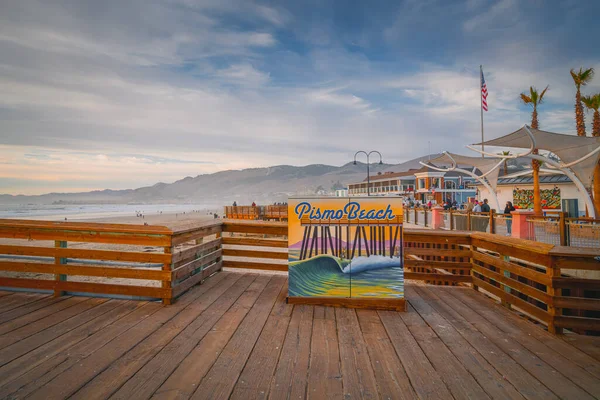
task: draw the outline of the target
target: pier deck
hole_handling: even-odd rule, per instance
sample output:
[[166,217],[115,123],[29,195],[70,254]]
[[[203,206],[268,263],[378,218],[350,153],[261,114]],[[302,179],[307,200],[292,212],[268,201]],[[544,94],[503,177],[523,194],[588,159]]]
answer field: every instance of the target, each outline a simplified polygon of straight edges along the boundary
[[406,285],[407,313],[286,304],[287,276],[226,271],[212,276],[202,285],[193,287],[170,307],[160,303],[84,297],[53,297],[47,294],[0,292],[0,398],[79,399],[113,398],[130,399],[160,398],[245,399],[263,398],[276,399],[369,399],[434,398],[590,399],[600,397],[600,338],[574,335],[553,335],[469,288]]

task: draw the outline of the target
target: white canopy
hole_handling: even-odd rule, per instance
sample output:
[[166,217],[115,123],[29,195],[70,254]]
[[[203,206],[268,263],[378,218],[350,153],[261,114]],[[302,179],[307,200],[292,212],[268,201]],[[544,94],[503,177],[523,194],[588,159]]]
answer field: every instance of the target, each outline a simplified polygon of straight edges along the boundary
[[[504,136],[484,142],[483,144],[487,146],[491,146],[521,148],[532,148],[532,142],[531,137],[527,131],[531,132],[534,140],[533,147],[542,150],[550,151],[558,156],[563,164],[570,168],[586,187],[590,187],[592,183],[594,169],[600,158],[600,137],[583,137],[556,133],[539,130],[525,126],[514,132]],[[590,155],[587,159],[583,157]]]
[[480,171],[482,177],[485,177],[495,192],[496,189],[499,171],[498,164],[503,161],[499,158],[486,158],[465,156],[446,152],[442,155],[429,161],[429,163],[435,166],[440,165],[454,165],[457,167],[463,167],[468,166],[469,168],[474,167]]

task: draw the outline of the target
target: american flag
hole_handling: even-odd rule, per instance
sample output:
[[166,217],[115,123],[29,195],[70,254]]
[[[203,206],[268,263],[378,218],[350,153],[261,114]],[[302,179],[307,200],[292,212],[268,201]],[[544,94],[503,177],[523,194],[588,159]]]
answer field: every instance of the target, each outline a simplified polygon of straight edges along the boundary
[[484,78],[483,71],[481,71],[481,89],[482,103],[482,107],[484,111],[488,111],[487,98],[488,93],[486,83]]

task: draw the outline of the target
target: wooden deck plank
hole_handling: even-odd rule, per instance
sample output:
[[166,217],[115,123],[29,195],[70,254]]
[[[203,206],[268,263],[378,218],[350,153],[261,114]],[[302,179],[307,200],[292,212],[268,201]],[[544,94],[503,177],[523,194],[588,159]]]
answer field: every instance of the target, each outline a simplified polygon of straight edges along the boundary
[[51,294],[41,293],[18,292],[11,296],[0,298],[0,322],[2,319],[2,315],[12,310],[22,307],[26,306],[31,303],[34,303],[40,300],[51,297]]
[[[0,353],[0,398],[128,398],[232,398],[236,399],[357,398],[497,398],[523,399],[590,398],[598,396],[600,367],[597,337],[555,336],[472,290],[453,287],[408,286],[406,290],[409,307],[407,313],[286,304],[287,285],[283,276],[244,274],[237,272],[221,272],[182,296],[176,304],[164,307],[161,303],[76,297],[34,299],[31,293],[0,293],[0,307],[5,301],[6,311],[0,315]],[[8,302],[11,297],[23,299]]]
[[576,385],[545,362],[520,344],[514,340],[507,340],[506,336],[494,326],[485,319],[475,312],[468,306],[450,294],[447,290],[440,288],[437,293],[446,303],[473,325],[492,342],[522,366],[559,397],[563,398],[584,399],[592,399],[593,397],[584,390]]
[[467,342],[453,326],[451,322],[447,320],[429,305],[426,300],[422,297],[418,287],[406,288],[406,296],[410,299],[410,303],[419,314],[455,356],[471,374],[477,381],[490,397],[497,399],[512,399],[516,400],[525,398],[469,343]]
[[334,308],[330,307],[315,306],[313,314],[313,324],[311,336],[310,359],[310,364],[308,380],[307,394],[309,398],[338,400],[343,399],[343,389],[342,378],[339,354],[339,346]]
[[90,352],[85,350],[93,343],[98,347],[113,339],[115,335],[141,320],[140,312],[148,314],[151,303],[142,302],[120,301],[120,305],[90,321],[41,346],[8,364],[0,368],[0,373],[2,385],[0,389],[0,397],[25,397],[77,362]]
[[483,399],[490,397],[481,387],[456,357],[450,351],[443,342],[421,317],[411,305],[406,312],[399,314],[410,332],[417,342],[452,394],[456,398],[472,398]]
[[225,398],[229,397],[253,349],[273,307],[286,279],[284,276],[274,276],[271,280],[236,331],[211,368],[201,382],[191,399],[206,399]]
[[174,325],[173,319],[181,323],[185,323],[190,312],[185,312],[189,306],[205,292],[205,288],[199,286],[187,296],[169,307],[163,307],[128,330],[126,334],[117,337],[101,348],[57,376],[53,379],[30,394],[31,398],[47,399],[52,398],[67,398],[105,369],[112,363],[158,329],[162,327],[170,327]]
[[255,278],[232,274],[228,274],[225,278],[212,284],[202,297],[198,300],[199,306],[205,310],[178,335],[166,345],[160,345],[170,338],[159,329],[132,350],[122,357],[73,395],[73,399],[101,399],[110,397],[114,393],[119,391],[118,397],[126,397],[128,392],[131,396],[150,397],[154,392],[198,342],[228,307],[222,305],[223,294],[235,300]]
[[343,391],[345,397],[353,398],[372,399],[378,398],[378,394],[377,385],[367,349],[358,320],[355,309],[337,308],[335,312],[338,329],[339,346],[342,375]]
[[[91,298],[86,300],[55,315],[47,317],[8,333],[0,338],[4,346],[0,351],[0,362],[2,365],[17,358],[38,347],[91,320],[98,316],[110,311],[119,304],[118,301],[114,300]],[[22,340],[19,335],[26,336]]]
[[433,288],[419,287],[419,292],[433,308],[451,324],[471,346],[477,350],[489,363],[527,399],[559,399],[556,395],[534,377],[523,367],[505,353],[452,308],[441,299],[434,294],[438,292],[439,287]]
[[375,378],[378,388],[379,396],[384,399],[415,399],[417,396],[412,387],[403,365],[396,354],[394,348],[376,311],[372,310],[357,310],[358,319],[368,352]]
[[592,356],[594,349],[600,355],[600,338],[596,338],[589,336],[573,335],[574,338],[581,339],[595,339],[595,344],[583,351],[565,342],[557,339],[565,336],[556,336],[538,327],[534,327],[531,322],[524,319],[514,312],[493,301],[488,301],[482,302],[483,295],[472,290],[461,290],[461,292],[474,298],[479,304],[486,306],[478,308],[492,321],[502,325],[501,329],[513,334],[527,331],[527,337],[535,338],[553,351],[558,353],[572,362],[578,365],[597,378],[600,378],[600,358],[596,359]]
[[0,335],[2,335],[34,322],[49,315],[53,314],[87,300],[85,297],[68,297],[49,298],[42,302],[38,302],[31,304],[40,307],[34,310],[29,308],[29,312],[23,314],[22,311],[28,311],[27,307],[18,308],[12,312],[7,313],[7,319],[2,318],[2,323],[0,323]]
[[179,398],[188,398],[192,396],[202,379],[210,369],[244,319],[263,291],[270,280],[269,276],[263,275],[257,277],[227,311],[223,315],[195,347],[179,364],[173,372],[156,391],[152,398],[168,399]]
[[285,337],[291,317],[293,306],[286,303],[286,299],[288,292],[288,285],[284,284],[273,308],[254,348],[232,392],[231,399],[251,400],[252,399],[266,399],[269,393],[269,389],[282,348]]
[[[597,361],[600,361],[600,337],[590,336],[584,336],[576,334],[566,334],[564,335],[560,335],[559,337],[573,348],[592,358]],[[593,369],[595,375],[596,375],[597,367],[599,367],[598,362]],[[589,371],[589,366],[585,368]]]
[[[0,349],[5,348],[19,341],[23,340],[44,330],[57,325],[97,305],[88,298],[83,297],[81,298],[73,298],[64,300],[69,306],[61,312],[49,314],[45,313],[35,313],[39,316],[46,315],[41,318],[33,320],[26,324],[21,324],[16,321],[14,323],[8,322],[6,327],[2,327],[3,332],[0,336]],[[105,302],[109,299],[104,299],[101,301]]]
[[424,399],[448,399],[453,397],[439,375],[425,355],[414,338],[411,334],[398,313],[390,311],[379,311],[378,313],[382,322],[399,358],[401,361],[411,382],[412,386],[419,398]]
[[[554,369],[566,377],[572,382],[595,397],[600,397],[600,380],[572,361],[568,358],[553,350],[552,345],[548,346],[534,338],[530,332],[540,328],[532,324],[521,326],[514,324],[512,319],[508,318],[491,308],[489,304],[481,304],[482,296],[472,292],[471,290],[458,289],[448,293],[467,305],[472,311],[476,312],[497,328],[500,331],[504,332],[503,336],[508,337],[517,342],[534,354]],[[561,342],[556,337],[554,342]],[[474,294],[474,297],[468,294]]]
[[60,302],[66,299],[70,298],[70,296],[64,296],[55,298],[45,297],[44,300],[46,301],[39,301],[33,302],[6,312],[0,315],[0,329],[5,323],[25,315],[30,315],[35,311],[48,306],[55,303]]
[[310,356],[311,336],[312,332],[313,310],[313,306],[295,305],[292,314],[275,374],[271,383],[269,398],[275,400],[280,399],[305,398],[306,394],[306,387]]

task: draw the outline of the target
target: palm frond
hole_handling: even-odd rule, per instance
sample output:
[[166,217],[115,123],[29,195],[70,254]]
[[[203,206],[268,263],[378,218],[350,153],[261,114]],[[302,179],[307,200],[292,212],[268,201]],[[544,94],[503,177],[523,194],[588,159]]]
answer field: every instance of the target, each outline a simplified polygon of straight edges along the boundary
[[580,72],[581,82],[582,85],[584,86],[592,80],[594,76],[594,72],[595,72],[593,68],[590,68],[582,72]]
[[548,84],[544,90],[543,90],[539,96],[538,104],[541,104],[543,100],[543,98],[545,94],[549,88],[549,86]]
[[530,96],[529,96],[525,93],[521,93],[520,96],[521,101],[525,104],[531,104],[532,102],[532,100]]

